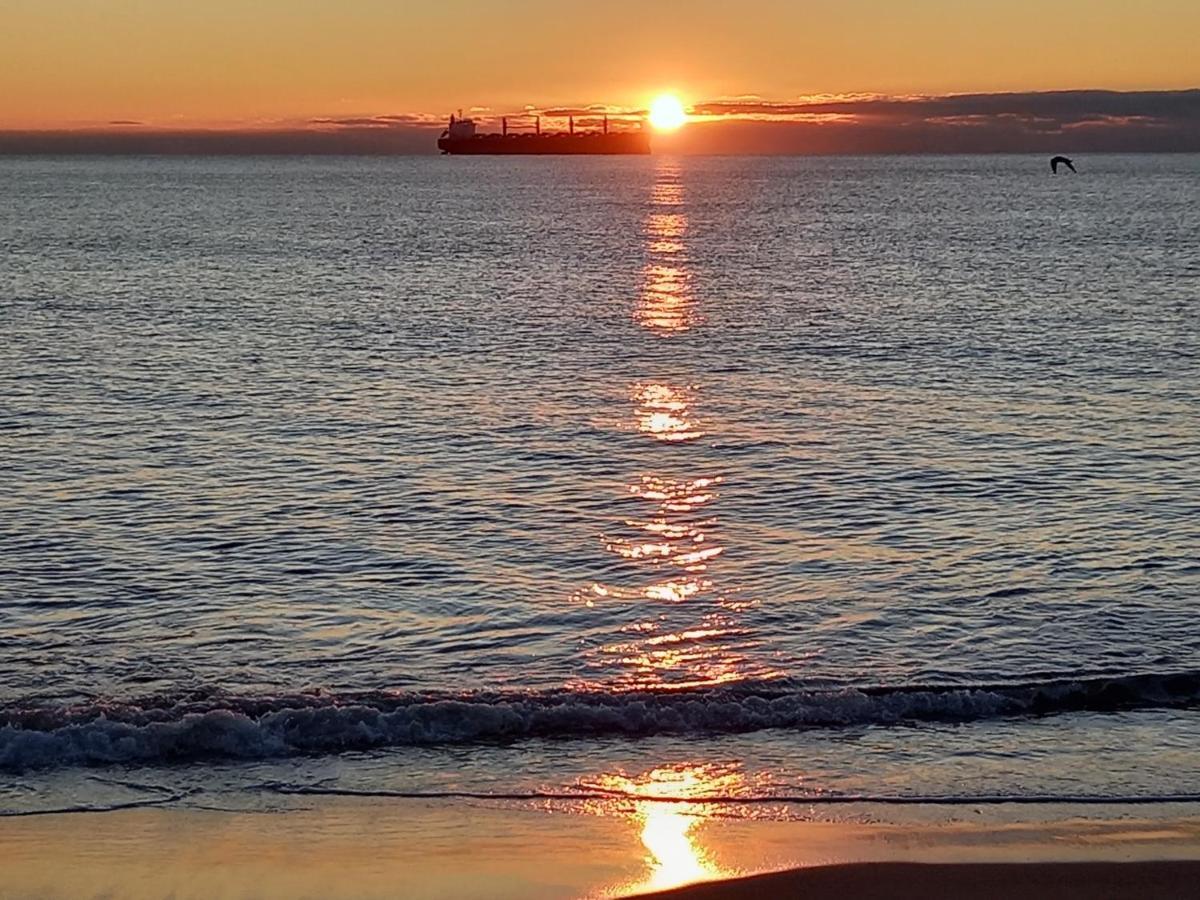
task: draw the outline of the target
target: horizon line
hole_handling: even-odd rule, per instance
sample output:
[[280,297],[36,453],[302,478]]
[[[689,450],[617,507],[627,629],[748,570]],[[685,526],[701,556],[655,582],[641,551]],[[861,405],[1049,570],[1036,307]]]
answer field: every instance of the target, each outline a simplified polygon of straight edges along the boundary
[[[685,155],[900,155],[1068,152],[1200,152],[1200,88],[1147,91],[1118,91],[1102,89],[892,96],[873,94],[813,95],[789,102],[750,96],[696,102],[688,105],[690,124],[674,133],[654,135],[654,145]],[[164,126],[116,118],[103,125],[48,128],[0,129],[0,155],[362,155],[373,156],[436,154],[434,136],[446,121],[423,113],[383,113],[245,124]],[[596,105],[527,107],[519,115],[566,119],[571,116],[635,119],[638,112]],[[497,122],[505,116],[477,107],[470,110],[484,122]]]

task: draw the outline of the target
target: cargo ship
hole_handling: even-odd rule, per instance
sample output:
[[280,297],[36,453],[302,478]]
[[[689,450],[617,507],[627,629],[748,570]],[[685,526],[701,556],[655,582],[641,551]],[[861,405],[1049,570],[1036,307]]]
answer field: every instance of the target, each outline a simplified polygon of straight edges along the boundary
[[448,127],[439,137],[437,145],[443,154],[460,155],[642,155],[651,153],[649,135],[643,124],[635,130],[610,130],[606,115],[600,130],[576,130],[574,117],[568,117],[568,130],[564,132],[543,132],[540,117],[534,117],[533,131],[510,129],[508,118],[501,119],[501,133],[479,133],[473,119],[451,116]]

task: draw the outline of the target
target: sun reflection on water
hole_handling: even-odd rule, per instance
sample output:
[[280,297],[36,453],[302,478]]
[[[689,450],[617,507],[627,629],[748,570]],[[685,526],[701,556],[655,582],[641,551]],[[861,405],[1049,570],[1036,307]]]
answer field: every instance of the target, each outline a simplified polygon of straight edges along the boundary
[[636,536],[608,536],[605,541],[606,548],[623,559],[643,565],[658,576],[653,582],[635,590],[593,585],[593,592],[598,596],[631,599],[639,597],[647,600],[678,604],[712,588],[712,583],[705,575],[711,563],[725,551],[715,538],[716,519],[695,514],[718,497],[719,477],[678,481],[647,475],[628,487],[632,496],[653,505],[653,513],[649,517],[624,519],[622,525]]
[[686,214],[681,211],[685,201],[680,165],[672,161],[662,161],[659,166],[650,197],[650,209],[645,220],[646,254],[641,295],[635,310],[636,321],[648,330],[664,335],[686,331],[697,323],[691,291],[685,237],[688,226]]
[[637,426],[639,431],[657,440],[672,443],[695,440],[704,436],[704,432],[689,418],[690,400],[688,390],[665,383],[634,384],[634,401],[637,405]]
[[[751,678],[772,678],[779,672],[758,660],[758,638],[738,618],[756,605],[752,598],[736,598],[738,586],[719,583],[717,570],[726,554],[714,508],[724,483],[707,450],[708,427],[699,411],[700,387],[673,374],[655,373],[628,386],[631,415],[621,426],[662,447],[660,464],[633,477],[627,486],[630,512],[613,522],[601,537],[605,549],[621,562],[609,579],[594,582],[574,596],[588,607],[605,606],[611,614],[625,617],[619,636],[587,647],[584,659],[602,675],[595,681],[583,679],[576,685],[596,689],[677,690],[721,685]],[[680,334],[703,323],[692,295],[687,243],[688,218],[682,166],[677,160],[658,160],[645,221],[645,259],[642,288],[634,307],[634,320],[655,339]],[[664,846],[684,833],[664,827],[661,837]]]

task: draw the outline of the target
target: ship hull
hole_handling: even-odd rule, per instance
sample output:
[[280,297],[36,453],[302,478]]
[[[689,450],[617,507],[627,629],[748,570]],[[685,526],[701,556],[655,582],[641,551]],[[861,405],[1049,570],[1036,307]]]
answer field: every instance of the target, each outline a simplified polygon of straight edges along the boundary
[[650,153],[649,136],[642,132],[622,132],[606,134],[543,134],[479,135],[472,137],[454,137],[444,136],[438,140],[438,147],[443,154],[454,155],[644,155]]

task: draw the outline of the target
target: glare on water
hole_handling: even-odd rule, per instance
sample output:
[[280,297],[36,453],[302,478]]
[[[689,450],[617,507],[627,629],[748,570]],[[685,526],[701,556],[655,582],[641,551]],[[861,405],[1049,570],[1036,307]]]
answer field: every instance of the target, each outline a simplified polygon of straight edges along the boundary
[[[549,729],[539,754],[571,758],[578,733],[614,739],[598,755],[625,753],[628,735],[672,735],[705,751],[765,759],[749,742],[778,740],[777,767],[829,751],[826,783],[925,772],[926,788],[968,781],[995,761],[957,730],[958,762],[932,772],[948,730],[900,733],[895,706],[923,720],[965,714],[976,740],[1007,749],[1047,725],[962,702],[961,687],[1109,677],[1139,705],[1191,703],[1154,679],[1195,672],[1197,335],[1194,299],[1198,157],[1100,157],[1068,184],[1021,157],[868,159],[206,160],[0,160],[0,308],[11,365],[1,367],[3,607],[0,701],[80,704],[94,736],[50,735],[50,752],[16,739],[37,760],[104,759],[122,701],[136,720],[145,694],[191,711],[198,691],[221,723],[239,709],[284,711],[230,740],[183,738],[183,753],[259,753],[447,739],[490,759],[489,737]],[[1149,790],[1174,790],[1194,740],[1131,720],[1139,739],[1118,741],[1072,720],[1055,765],[994,774],[996,789],[1104,788],[1116,775],[1075,780],[1085,754]],[[826,685],[837,695],[870,685],[884,693],[817,703],[821,721],[873,725],[874,763],[791,725],[722,736],[725,703],[747,714],[783,695],[802,721]],[[425,690],[477,702],[462,716],[445,706],[419,728],[360,729],[357,692],[385,691],[391,705]],[[299,703],[350,707],[281,738],[269,730]],[[122,737],[118,756],[158,759],[158,720]],[[1134,747],[1181,747],[1179,765],[1129,751]]]
[[[606,549],[629,565],[627,579],[620,583],[595,583],[585,595],[588,604],[622,602],[645,610],[622,630],[622,639],[597,647],[591,658],[617,664],[621,672],[608,683],[621,688],[686,688],[726,684],[750,677],[767,678],[776,674],[770,665],[752,661],[755,639],[737,620],[746,600],[730,602],[737,585],[720,583],[712,569],[727,548],[721,539],[716,505],[724,475],[689,472],[688,459],[671,449],[710,438],[698,408],[703,387],[647,372],[651,377],[631,383],[629,391],[634,407],[632,426],[636,433],[664,445],[659,467],[639,472],[628,485],[629,497],[639,502],[639,515],[621,520],[619,531],[602,536]],[[701,320],[689,286],[686,202],[681,165],[667,158],[656,163],[645,231],[647,264],[635,318],[651,334],[668,337],[695,327]],[[667,622],[660,609],[663,605],[679,609]]]

